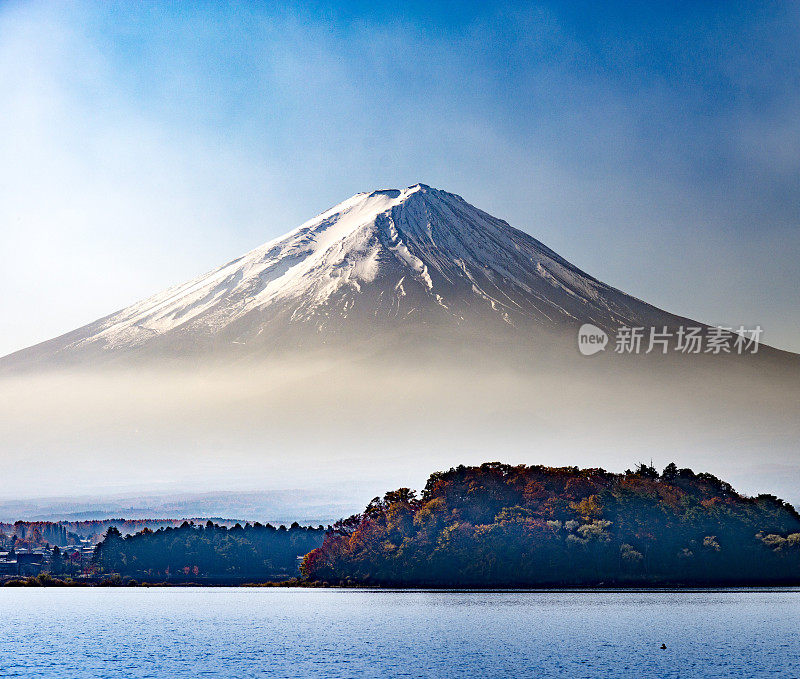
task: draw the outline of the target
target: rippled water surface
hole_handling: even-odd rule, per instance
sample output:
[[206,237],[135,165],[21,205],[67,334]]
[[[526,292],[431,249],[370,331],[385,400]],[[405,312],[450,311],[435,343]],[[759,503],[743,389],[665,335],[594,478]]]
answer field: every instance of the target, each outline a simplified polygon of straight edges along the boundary
[[0,677],[116,678],[277,677],[504,677],[664,677],[800,677],[800,591],[624,592],[476,593],[234,588],[28,589],[0,588]]

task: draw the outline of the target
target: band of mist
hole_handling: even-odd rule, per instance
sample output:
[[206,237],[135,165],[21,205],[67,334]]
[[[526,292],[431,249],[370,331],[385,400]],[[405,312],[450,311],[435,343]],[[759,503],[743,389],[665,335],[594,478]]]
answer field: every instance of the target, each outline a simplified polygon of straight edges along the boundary
[[620,471],[640,461],[684,464],[724,475],[744,493],[775,492],[796,503],[800,469],[795,442],[799,433],[797,382],[754,381],[751,375],[713,369],[625,370],[625,363],[582,362],[568,371],[564,363],[473,362],[470,366],[404,361],[386,365],[341,355],[337,359],[293,360],[222,367],[110,368],[100,371],[64,370],[5,378],[0,383],[0,443],[4,464],[3,498],[213,491],[275,491],[293,489],[358,507],[384,488],[407,484],[416,477],[420,486],[430,470],[494,459],[510,463],[594,466]]

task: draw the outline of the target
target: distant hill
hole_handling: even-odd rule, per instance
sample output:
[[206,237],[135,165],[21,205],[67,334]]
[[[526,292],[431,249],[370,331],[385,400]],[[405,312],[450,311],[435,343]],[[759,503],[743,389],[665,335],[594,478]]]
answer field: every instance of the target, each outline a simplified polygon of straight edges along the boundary
[[342,502],[343,493],[335,496],[335,502],[322,503],[319,494],[297,490],[242,492],[227,491],[194,493],[141,493],[133,494],[40,498],[25,500],[0,500],[0,532],[13,533],[13,524],[20,521],[31,525],[54,522],[83,537],[104,533],[109,526],[114,525],[124,534],[140,530],[146,526],[153,529],[163,526],[178,526],[185,520],[205,523],[209,518],[221,525],[233,525],[237,522],[254,521],[281,523],[301,522],[306,525],[329,524],[337,518],[358,508],[358,502]]
[[476,467],[460,467],[431,475],[420,497],[405,487],[373,500],[363,513],[338,523],[321,546],[305,557],[301,571],[313,581],[402,586],[479,587],[614,585],[708,585],[800,583],[800,516],[792,506],[769,494],[751,498],[737,494],[729,484],[713,476],[670,465],[661,473],[645,464],[619,475],[599,469],[557,468],[489,463]]

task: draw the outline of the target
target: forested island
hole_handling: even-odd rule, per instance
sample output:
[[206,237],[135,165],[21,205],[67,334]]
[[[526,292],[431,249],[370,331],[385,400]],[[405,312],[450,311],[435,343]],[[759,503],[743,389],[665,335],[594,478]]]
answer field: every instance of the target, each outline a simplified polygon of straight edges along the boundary
[[528,587],[800,584],[800,516],[791,505],[769,494],[746,498],[715,476],[669,465],[661,473],[646,464],[618,475],[599,469],[557,468],[489,463],[476,467],[460,467],[431,475],[420,496],[405,487],[374,499],[362,513],[339,522],[326,535],[323,545],[306,556],[300,569],[307,580],[337,584],[428,587]]

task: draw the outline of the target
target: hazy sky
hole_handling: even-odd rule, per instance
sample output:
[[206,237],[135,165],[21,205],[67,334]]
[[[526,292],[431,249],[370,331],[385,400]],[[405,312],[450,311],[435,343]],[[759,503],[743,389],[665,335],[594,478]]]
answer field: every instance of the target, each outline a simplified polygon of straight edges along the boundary
[[452,192],[535,236],[590,274],[670,311],[710,323],[762,325],[767,343],[800,352],[800,3],[499,3],[362,3],[134,3],[6,2],[0,12],[0,355],[49,338],[214,267],[290,229],[355,192],[424,182]]

